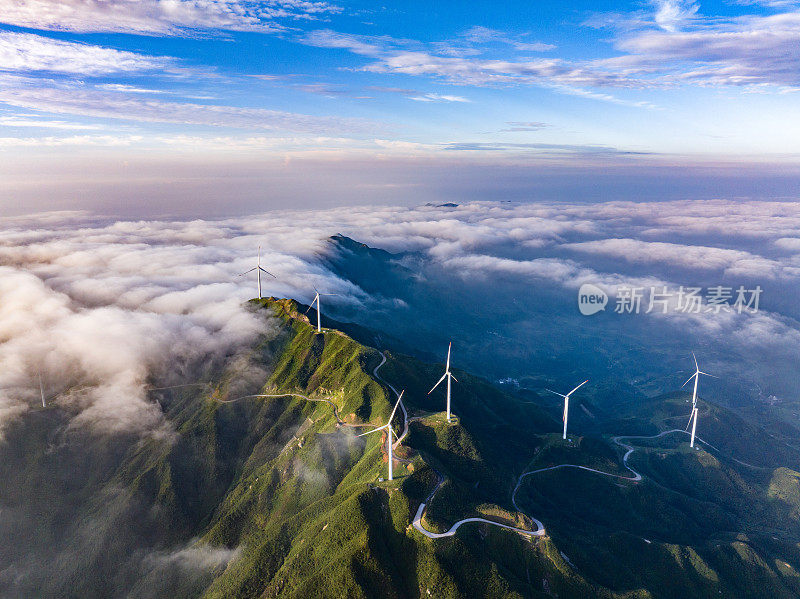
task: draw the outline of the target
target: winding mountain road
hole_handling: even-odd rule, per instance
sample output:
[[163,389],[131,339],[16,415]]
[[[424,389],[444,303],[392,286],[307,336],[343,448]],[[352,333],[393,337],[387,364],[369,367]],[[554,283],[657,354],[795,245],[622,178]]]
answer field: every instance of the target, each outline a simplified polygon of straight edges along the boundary
[[[431,466],[438,478],[438,482],[426,499],[418,508],[412,524],[414,528],[429,538],[435,539],[453,536],[463,524],[474,522],[484,523],[511,530],[523,534],[533,536],[541,536],[545,534],[544,527],[541,522],[533,518],[538,528],[534,531],[519,528],[478,517],[473,517],[460,520],[454,523],[449,530],[443,533],[437,533],[426,530],[421,523],[426,507],[445,481],[444,475]],[[405,406],[401,400],[400,404],[404,417],[404,431],[398,438],[393,447],[397,447],[408,434],[409,423],[422,418],[409,418]],[[380,352],[382,360],[373,371],[374,377],[392,390],[398,399],[400,395],[397,389],[379,375],[378,370],[386,363],[386,357],[384,353]],[[410,462],[408,460],[398,459],[398,461]]]
[[[394,449],[399,446],[403,439],[407,436],[410,422],[415,420],[419,420],[419,418],[415,418],[409,419],[407,411],[403,402],[400,400],[400,407],[403,413],[404,421],[404,428],[402,433],[391,447]],[[383,360],[373,369],[373,375],[375,379],[383,383],[393,391],[397,399],[401,398],[399,393],[396,388],[378,374],[378,370],[386,363],[387,359],[383,352],[379,352]],[[395,458],[397,461],[408,462],[410,461],[400,458]]]
[[615,443],[627,450],[623,457],[623,464],[627,470],[631,472],[634,476],[627,476],[610,473],[595,469],[586,466],[573,464],[562,464],[538,469],[526,472],[520,475],[511,496],[512,503],[515,509],[522,512],[516,501],[516,496],[523,481],[526,477],[543,472],[566,468],[574,468],[596,473],[606,476],[637,482],[642,480],[642,475],[628,465],[628,458],[636,450],[633,446],[623,443],[620,439],[637,438],[653,438],[662,436],[667,433],[672,431],[667,431],[651,437],[635,437],[619,436],[612,438]]
[[[537,469],[522,473],[518,478],[511,497],[512,504],[518,512],[524,513],[515,500],[523,481],[528,477],[543,472],[566,468],[574,468],[636,483],[643,479],[643,475],[631,467],[627,461],[637,448],[624,441],[654,439],[674,433],[690,434],[682,429],[670,429],[651,436],[622,435],[613,437],[612,441],[625,450],[621,463],[633,476],[628,476],[606,472],[578,464],[561,464]],[[424,501],[419,506],[412,523],[413,527],[428,538],[439,539],[454,536],[461,526],[468,523],[482,523],[513,531],[523,535],[540,537],[546,534],[544,524],[534,517],[530,516],[537,528],[533,531],[478,517],[465,518],[454,523],[447,531],[440,533],[433,532],[424,528],[422,521],[426,509],[446,480],[442,473],[430,466],[438,478],[437,484]],[[249,398],[297,397],[310,402],[323,402],[330,405],[338,425],[356,428],[367,427],[376,428],[374,424],[356,424],[346,423],[340,418],[336,404],[328,398],[311,398],[298,393],[281,393],[279,394],[253,394],[226,400],[218,399],[220,403],[231,403]],[[393,444],[393,449],[398,447],[409,433],[409,423],[423,419],[419,417],[409,418],[405,405],[400,401],[404,422],[403,432]],[[380,376],[379,371],[387,360],[386,355],[379,351],[382,360],[373,370],[374,378],[388,387],[399,400],[401,395],[396,388]],[[718,452],[717,448],[697,436],[697,441]],[[410,464],[411,460],[394,456],[396,461]],[[731,458],[746,466],[756,468],[756,466]]]
[[[512,493],[512,503],[518,511],[522,512],[516,502],[516,496],[523,481],[527,477],[539,473],[564,468],[575,468],[603,475],[633,482],[640,482],[643,478],[642,474],[633,469],[628,462],[629,457],[637,449],[621,440],[635,440],[656,439],[674,433],[690,434],[682,429],[670,429],[651,436],[643,436],[627,435],[616,436],[612,438],[613,442],[626,450],[622,460],[623,466],[634,476],[627,476],[605,472],[582,465],[570,464],[562,464],[538,469],[526,472],[521,474]],[[700,442],[717,452],[721,453],[719,449],[699,437],[695,436],[696,441]],[[757,468],[756,466],[731,458],[735,461],[749,467]]]
[[449,530],[443,533],[434,533],[427,530],[422,526],[421,521],[425,509],[427,504],[422,502],[419,507],[413,522],[414,528],[429,538],[436,539],[453,536],[461,525],[466,523],[475,522],[484,523],[511,530],[515,532],[530,536],[543,536],[545,532],[544,528],[540,521],[532,518],[539,528],[534,531],[523,529],[477,517],[468,518],[457,521]]

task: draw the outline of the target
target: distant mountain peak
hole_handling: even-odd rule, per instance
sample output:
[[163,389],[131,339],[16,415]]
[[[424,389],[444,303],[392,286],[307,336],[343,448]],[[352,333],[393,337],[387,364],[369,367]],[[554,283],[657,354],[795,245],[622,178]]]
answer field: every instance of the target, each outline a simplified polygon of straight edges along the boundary
[[382,258],[394,258],[395,255],[385,250],[378,248],[374,248],[364,243],[339,233],[329,237],[328,241],[339,248],[348,250],[360,255],[371,255]]

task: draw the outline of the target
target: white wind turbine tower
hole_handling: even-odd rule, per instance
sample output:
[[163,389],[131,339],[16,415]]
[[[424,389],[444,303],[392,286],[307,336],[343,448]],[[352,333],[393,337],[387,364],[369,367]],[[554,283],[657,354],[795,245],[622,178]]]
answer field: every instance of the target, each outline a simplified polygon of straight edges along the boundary
[[306,311],[306,315],[313,306],[316,301],[317,307],[317,332],[321,332],[321,315],[320,300],[320,296],[335,296],[339,294],[325,293],[321,293],[314,287],[316,294],[314,299],[311,303]]
[[375,429],[366,432],[357,436],[362,436],[380,431],[387,428],[387,443],[388,465],[388,480],[393,481],[393,471],[392,436],[397,436],[391,426],[392,420],[401,401],[404,391],[401,392],[389,418],[387,424]]
[[564,398],[564,404],[563,421],[564,425],[563,430],[563,434],[562,438],[567,439],[568,412],[569,406],[569,400],[570,396],[582,386],[588,382],[588,380],[586,380],[573,389],[565,395],[556,392],[549,389],[546,390],[549,391]]
[[447,379],[446,392],[446,413],[447,421],[451,422],[451,412],[450,408],[451,404],[451,380],[458,382],[457,380],[450,371],[450,356],[452,343],[450,343],[448,347],[448,351],[446,365],[446,369],[444,374],[428,393],[429,396],[443,380]]
[[255,271],[257,272],[258,292],[258,298],[261,299],[262,297],[261,280],[261,273],[263,272],[277,279],[277,277],[260,266],[260,256],[261,246],[258,246],[258,257],[257,266],[237,276],[243,276]]
[[46,402],[45,395],[44,393],[42,380],[41,373],[39,373],[40,393],[41,393],[42,407],[45,408],[47,407]]
[[689,422],[687,425],[686,429],[687,431],[691,424],[691,434],[690,447],[694,447],[698,413],[697,404],[697,392],[699,376],[700,374],[717,378],[713,375],[700,371],[694,352],[692,354],[695,362],[696,370],[682,386],[683,387],[693,379],[694,379],[692,403],[692,410]]

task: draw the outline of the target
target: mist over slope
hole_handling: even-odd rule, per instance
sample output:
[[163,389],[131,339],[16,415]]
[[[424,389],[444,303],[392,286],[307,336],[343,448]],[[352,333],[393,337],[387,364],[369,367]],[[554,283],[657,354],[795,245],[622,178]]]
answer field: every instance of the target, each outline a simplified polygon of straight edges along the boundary
[[[631,481],[612,433],[651,435],[685,416],[685,392],[658,398],[622,389],[632,400],[613,410],[597,411],[597,392],[586,393],[574,406],[596,410],[593,416],[576,416],[570,441],[561,441],[559,411],[534,393],[520,398],[456,367],[455,421],[448,425],[442,415],[443,395],[426,393],[443,367],[361,344],[342,331],[368,339],[382,338],[381,332],[325,318],[326,330],[318,334],[296,301],[264,299],[240,307],[262,323],[253,341],[217,364],[208,363],[196,385],[146,391],[170,434],[102,428],[78,419],[69,401],[54,400],[47,408],[34,407],[7,423],[0,467],[0,532],[11,541],[0,548],[0,595],[12,597],[297,597],[545,597],[713,597],[717,595],[791,597],[800,590],[796,544],[800,531],[797,485],[800,453],[777,438],[758,443],[765,433],[726,409],[701,401],[702,434],[720,445],[690,451],[683,436],[639,441],[632,464],[648,478]],[[395,481],[386,482],[385,436],[355,436],[385,422],[396,397],[386,382],[404,389],[404,406],[394,425],[404,438],[396,450]],[[427,539],[411,523],[419,513],[424,530],[443,534],[462,518],[483,518],[535,532],[534,518],[542,518],[546,533],[533,538],[484,523],[467,523],[454,535]],[[574,469],[547,470],[523,481],[520,473],[565,463],[598,469],[606,475]]]
[[[800,384],[796,376],[800,346],[798,279],[800,275],[800,207],[795,203],[714,201],[657,203],[551,204],[473,203],[462,205],[276,212],[245,218],[198,221],[118,221],[83,213],[52,213],[3,220],[0,236],[0,444],[5,466],[0,530],[11,542],[0,553],[0,580],[30,592],[44,584],[41,573],[58,569],[53,594],[83,576],[69,564],[113,564],[120,576],[86,592],[101,595],[142,580],[138,596],[147,596],[165,578],[181,589],[202,588],[242,550],[236,541],[198,545],[192,538],[204,533],[248,447],[243,443],[253,413],[241,406],[238,416],[210,426],[209,385],[224,381],[230,395],[258,391],[272,372],[269,352],[253,360],[253,347],[277,338],[282,328],[269,312],[248,310],[245,302],[255,295],[255,278],[237,276],[255,266],[256,246],[262,245],[262,264],[278,278],[264,277],[264,295],[292,297],[309,304],[316,289],[337,295],[323,297],[323,316],[354,322],[340,327],[362,344],[407,353],[426,362],[441,361],[451,340],[454,366],[484,377],[545,412],[538,424],[559,418],[558,398],[542,391],[592,380],[583,396],[575,399],[572,426],[581,435],[654,434],[661,427],[685,427],[687,396],[674,393],[690,374],[692,349],[705,370],[722,378],[701,380],[701,433],[728,455],[770,472],[740,485],[736,468],[708,479],[703,486],[724,488],[725,499],[742,496],[742,488],[768,489],[773,505],[758,516],[793,521]],[[759,312],[614,314],[613,307],[589,317],[577,311],[577,291],[586,282],[612,292],[618,285],[763,287]],[[611,581],[585,569],[592,559],[573,539],[598,533],[571,529],[566,522],[560,541],[586,577],[610,588],[637,589],[654,581]],[[646,457],[659,483],[668,487],[686,465],[680,444],[668,458]],[[523,488],[519,499],[527,509],[560,520],[546,495]],[[665,543],[696,544],[740,521],[724,516],[703,534],[662,538]],[[229,442],[225,455],[212,452],[191,431],[216,431],[219,424]],[[432,381],[410,381],[427,367],[398,369],[397,384],[417,384],[420,397]],[[452,522],[460,514],[445,502],[431,507],[431,521]],[[442,496],[460,498],[478,481],[466,477]],[[611,465],[607,438],[595,446],[597,463]],[[708,503],[685,479],[677,494]],[[606,529],[644,533],[602,516]],[[319,480],[318,473],[297,469],[306,482]],[[431,480],[410,496],[421,502]],[[747,528],[765,533],[763,521],[756,519]],[[752,550],[771,556],[777,549],[763,545]],[[472,454],[454,438],[439,440]],[[142,530],[123,534],[131,522],[141,523]],[[423,444],[438,443],[436,435],[421,437]],[[575,488],[575,493],[592,495],[597,489]],[[508,501],[507,488],[491,501]],[[742,506],[723,504],[720,515]],[[569,512],[590,509],[578,501]],[[552,484],[575,484],[555,476]],[[750,501],[763,501],[761,490]]]
[[[701,357],[705,370],[723,378],[704,381],[704,391],[731,404],[767,403],[779,411],[796,400],[800,387],[794,374],[800,342],[799,310],[795,302],[800,274],[800,209],[795,202],[699,201],[695,202],[552,204],[471,203],[459,206],[381,207],[273,212],[246,218],[199,221],[115,221],[83,213],[58,213],[5,219],[0,237],[0,257],[5,281],[0,304],[3,332],[4,363],[1,400],[4,420],[25,409],[38,393],[38,371],[51,394],[74,386],[59,361],[65,338],[72,339],[73,363],[100,344],[126,351],[119,342],[82,333],[77,327],[91,328],[91,319],[121,320],[119,334],[140,334],[154,323],[169,330],[158,344],[173,346],[172,353],[227,352],[253,331],[254,322],[240,311],[239,304],[255,294],[255,280],[235,275],[254,266],[256,246],[263,245],[263,262],[278,278],[265,277],[264,293],[311,302],[314,287],[338,295],[324,299],[332,314],[385,330],[409,343],[421,335],[429,349],[442,354],[448,340],[456,340],[457,361],[478,373],[524,385],[534,363],[538,372],[552,372],[548,385],[564,378],[613,376],[656,393],[673,390],[690,366],[691,349]],[[756,314],[717,313],[614,314],[613,296],[605,312],[582,318],[576,309],[577,290],[584,282],[601,286],[611,294],[620,284],[645,288],[642,311],[646,311],[650,287],[763,287],[759,310]],[[128,355],[108,373],[99,373],[105,384],[136,386],[142,383],[135,369],[142,358]],[[360,242],[391,253],[372,256],[358,249]],[[337,232],[357,241],[350,246],[329,238]],[[66,326],[58,340],[40,332]],[[152,346],[143,352],[153,357],[158,351]],[[59,307],[45,311],[47,301]],[[47,321],[35,316],[48,311]],[[198,338],[210,331],[214,339]]]

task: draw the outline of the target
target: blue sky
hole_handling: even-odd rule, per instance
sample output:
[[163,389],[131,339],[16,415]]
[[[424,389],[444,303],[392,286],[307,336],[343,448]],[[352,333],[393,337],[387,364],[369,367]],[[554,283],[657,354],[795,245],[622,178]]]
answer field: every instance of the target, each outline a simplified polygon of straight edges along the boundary
[[186,162],[222,164],[245,160],[409,160],[537,164],[650,165],[654,163],[687,165],[727,163],[797,165],[800,147],[800,3],[790,0],[590,2],[395,2],[378,8],[371,2],[283,0],[0,0],[0,174],[19,183],[39,163],[48,173],[65,170],[63,158],[86,157],[65,171],[112,168],[150,156],[179,157]]

